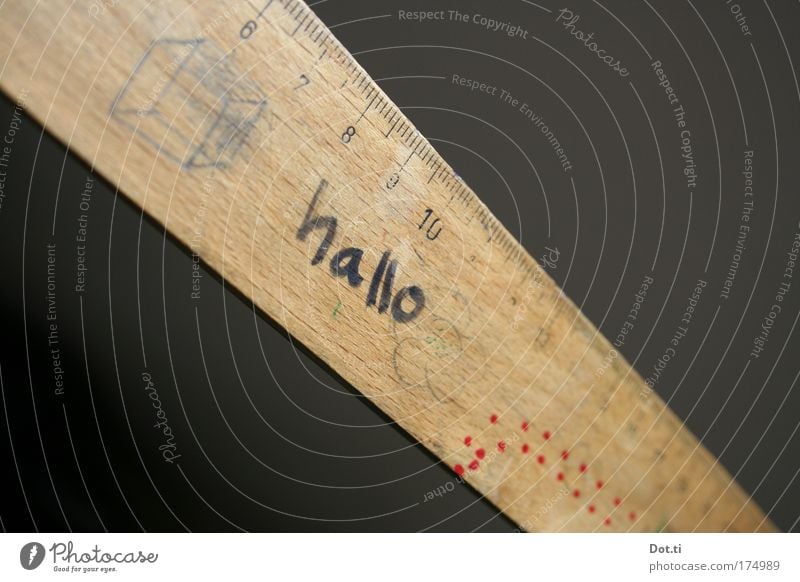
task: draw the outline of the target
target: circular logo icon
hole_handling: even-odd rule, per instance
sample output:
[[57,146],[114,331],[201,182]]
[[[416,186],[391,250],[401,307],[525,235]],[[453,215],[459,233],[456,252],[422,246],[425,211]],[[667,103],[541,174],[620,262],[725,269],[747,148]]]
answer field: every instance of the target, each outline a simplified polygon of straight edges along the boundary
[[45,549],[43,545],[37,542],[29,542],[23,546],[20,552],[20,562],[23,568],[27,570],[32,570],[40,566],[44,559],[45,555]]

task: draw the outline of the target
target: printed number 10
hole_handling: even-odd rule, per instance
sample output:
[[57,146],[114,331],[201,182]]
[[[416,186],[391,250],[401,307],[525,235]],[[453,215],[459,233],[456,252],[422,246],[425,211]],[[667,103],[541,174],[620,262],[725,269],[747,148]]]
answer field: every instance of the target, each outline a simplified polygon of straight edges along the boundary
[[[426,233],[426,237],[430,240],[434,240],[438,237],[441,232],[443,227],[441,225],[436,228],[437,224],[440,222],[440,218],[434,218],[430,223],[427,228]],[[425,226],[429,219],[433,217],[433,210],[429,208],[425,210],[425,216],[418,228],[421,229]]]

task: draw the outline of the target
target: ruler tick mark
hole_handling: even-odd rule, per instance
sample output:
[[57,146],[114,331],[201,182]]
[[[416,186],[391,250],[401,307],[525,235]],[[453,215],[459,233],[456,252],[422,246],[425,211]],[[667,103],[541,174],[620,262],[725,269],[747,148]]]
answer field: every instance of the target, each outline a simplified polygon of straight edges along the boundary
[[377,92],[372,100],[361,113],[355,123],[356,124],[363,119],[366,113],[367,113],[377,96]]
[[386,138],[388,138],[390,134],[394,131],[395,127],[399,122],[399,116],[398,118],[390,128],[386,134],[385,135]]
[[264,6],[257,14],[256,18],[261,18],[268,8],[270,7],[274,0],[268,0]]
[[297,26],[291,34],[293,38],[299,30],[302,25],[308,17],[308,14],[305,14],[304,18],[298,22]]

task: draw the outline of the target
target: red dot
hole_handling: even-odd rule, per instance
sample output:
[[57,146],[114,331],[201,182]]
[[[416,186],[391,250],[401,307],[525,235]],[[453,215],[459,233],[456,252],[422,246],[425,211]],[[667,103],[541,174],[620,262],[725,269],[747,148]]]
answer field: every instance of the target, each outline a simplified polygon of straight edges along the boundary
[[545,431],[544,430],[543,437],[545,440],[549,440],[551,436],[551,435],[550,431]]
[[580,492],[577,488],[573,493],[573,496],[577,498],[580,497]]
[[615,506],[619,506],[621,503],[621,499],[618,497],[616,497],[613,501],[613,502]]
[[506,447],[506,443],[503,441],[499,441],[497,445],[498,450],[502,453],[503,452],[505,452]]
[[636,513],[632,511],[631,511],[628,516],[631,521],[635,521],[636,519]]
[[604,484],[602,480],[598,480],[596,483],[597,490],[602,489],[602,488]]
[[569,456],[569,452],[567,450],[563,450],[561,454],[561,458],[564,460],[567,460]]
[[530,448],[528,444],[527,443],[522,445],[522,452],[526,454],[529,452]]
[[581,463],[579,467],[580,472],[584,473],[587,469],[587,465],[585,463]]
[[596,509],[597,508],[593,505],[589,505],[588,508],[589,513],[595,513]]
[[490,417],[490,421],[493,425],[494,424],[497,422],[498,418],[499,417],[495,414],[492,414]]
[[464,475],[465,471],[464,467],[462,465],[458,464],[456,465],[455,465],[454,469],[457,475],[462,476]]
[[610,525],[611,523],[611,519],[612,518],[608,517],[604,520],[604,524],[606,525]]
[[522,431],[528,431],[529,427],[529,423],[526,421],[522,423],[521,427]]
[[544,464],[545,462],[545,456],[543,455],[538,455],[537,458],[537,462],[540,464]]
[[472,440],[471,436],[466,436],[463,441],[466,446],[470,446],[472,442]]
[[563,472],[559,472],[557,475],[557,480],[559,481],[563,481],[564,479],[564,474]]
[[480,448],[476,450],[476,455],[478,459],[483,459],[485,456],[485,450],[482,448]]
[[470,470],[475,471],[477,471],[479,467],[479,463],[477,460],[473,460],[468,466]]

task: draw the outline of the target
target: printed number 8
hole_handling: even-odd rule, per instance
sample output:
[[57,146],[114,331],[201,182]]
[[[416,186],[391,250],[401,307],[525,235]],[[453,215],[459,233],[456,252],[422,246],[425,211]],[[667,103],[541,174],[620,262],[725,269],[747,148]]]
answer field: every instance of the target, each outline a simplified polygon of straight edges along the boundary
[[348,126],[346,130],[342,135],[341,138],[342,142],[346,144],[349,143],[356,132],[355,128],[352,126]]

